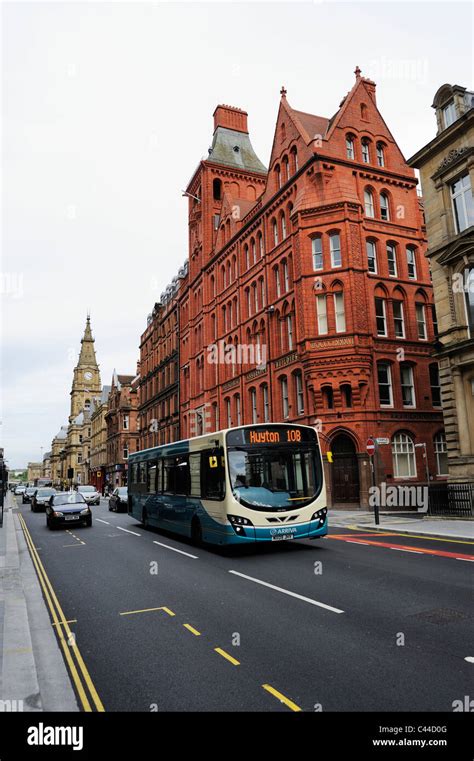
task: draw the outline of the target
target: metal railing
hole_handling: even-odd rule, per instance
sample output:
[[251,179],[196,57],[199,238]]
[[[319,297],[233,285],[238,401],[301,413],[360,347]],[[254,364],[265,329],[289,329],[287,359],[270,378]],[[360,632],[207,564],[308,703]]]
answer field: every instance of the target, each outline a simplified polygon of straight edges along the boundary
[[438,515],[462,517],[474,517],[474,483],[447,483],[430,485],[429,490],[429,500],[428,515]]

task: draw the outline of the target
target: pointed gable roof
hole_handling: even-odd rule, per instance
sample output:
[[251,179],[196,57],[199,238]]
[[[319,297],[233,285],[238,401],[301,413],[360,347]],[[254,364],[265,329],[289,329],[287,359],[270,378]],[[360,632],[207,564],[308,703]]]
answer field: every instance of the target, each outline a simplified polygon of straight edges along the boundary
[[[331,119],[327,130],[326,137],[330,150],[331,143],[336,137],[338,130],[345,131],[354,131],[365,132],[377,139],[384,139],[391,145],[392,159],[392,168],[394,168],[394,158],[398,154],[399,165],[398,169],[405,174],[413,174],[407,167],[405,159],[391,132],[377,107],[375,90],[377,85],[371,80],[361,76],[361,70],[357,66],[355,72],[356,80],[353,86],[341,102],[338,110]],[[366,110],[367,118],[362,118],[362,105]]]

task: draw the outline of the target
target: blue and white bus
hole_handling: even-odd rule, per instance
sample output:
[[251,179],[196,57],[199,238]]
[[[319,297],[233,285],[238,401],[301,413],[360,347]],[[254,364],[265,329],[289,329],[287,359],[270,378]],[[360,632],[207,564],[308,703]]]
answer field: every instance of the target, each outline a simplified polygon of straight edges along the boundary
[[128,514],[146,526],[152,526],[190,537],[198,544],[204,542],[218,545],[321,537],[327,534],[327,503],[322,461],[317,434],[313,427],[288,424],[270,424],[237,427],[129,454]]

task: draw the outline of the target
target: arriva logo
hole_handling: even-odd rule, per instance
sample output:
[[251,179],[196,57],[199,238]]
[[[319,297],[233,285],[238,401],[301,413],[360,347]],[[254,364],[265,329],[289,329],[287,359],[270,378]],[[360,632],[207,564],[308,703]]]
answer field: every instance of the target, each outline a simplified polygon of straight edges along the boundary
[[29,745],[36,746],[42,745],[49,746],[58,745],[65,746],[72,746],[74,751],[83,749],[83,727],[70,726],[66,727],[62,726],[57,727],[49,726],[45,726],[42,722],[37,726],[32,726],[28,728],[28,734],[27,741]]

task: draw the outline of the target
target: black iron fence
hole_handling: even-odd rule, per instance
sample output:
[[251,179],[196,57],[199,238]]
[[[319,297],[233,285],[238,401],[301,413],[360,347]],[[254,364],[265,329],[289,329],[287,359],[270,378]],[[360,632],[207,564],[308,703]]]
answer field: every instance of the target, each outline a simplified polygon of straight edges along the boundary
[[474,483],[440,483],[429,486],[429,501],[428,514],[433,515],[438,515],[464,517],[474,517]]

